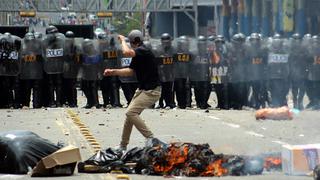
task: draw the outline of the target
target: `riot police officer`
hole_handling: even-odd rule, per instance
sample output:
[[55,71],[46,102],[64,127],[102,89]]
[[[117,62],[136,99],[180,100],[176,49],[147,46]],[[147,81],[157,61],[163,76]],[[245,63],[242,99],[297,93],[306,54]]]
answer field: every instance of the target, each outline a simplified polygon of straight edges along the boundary
[[287,50],[288,49],[286,46],[284,41],[279,34],[275,34],[272,39],[271,42],[268,53],[267,70],[267,74],[269,87],[271,98],[271,106],[274,107],[286,106],[287,105],[287,101],[286,96],[288,94],[289,88],[288,78],[289,76],[289,66],[288,62],[289,54]]
[[43,76],[43,62],[41,49],[42,49],[41,45],[41,41],[38,41],[35,36],[34,33],[28,32],[25,36],[23,40],[22,56],[21,71],[20,76],[23,94],[22,99],[22,105],[28,107],[30,106],[30,101],[31,91],[32,89],[33,95],[32,93],[33,108],[39,108],[42,106],[41,103],[42,80]]
[[[320,109],[320,91],[319,93],[320,85],[320,36],[316,35],[314,36],[312,36],[311,43],[310,51],[310,55],[313,57],[312,59],[313,60],[308,62],[308,74],[307,78],[308,82],[308,88],[310,88],[309,96],[311,100],[312,104],[307,108],[318,109],[316,110]],[[310,60],[312,60],[311,59],[307,58]]]
[[[159,102],[160,109],[161,108],[173,108],[175,107],[174,96],[174,83],[173,61],[173,57],[175,53],[175,49],[172,45],[172,40],[171,36],[167,33],[165,33],[161,35],[161,44],[157,47],[155,55],[158,63],[158,71],[160,79],[162,89],[161,92],[161,96]],[[165,102],[165,107],[163,104],[163,99]]]
[[191,88],[187,88],[187,84],[190,84],[189,79],[189,68],[192,56],[191,57],[191,53],[189,50],[189,43],[190,43],[187,37],[185,36],[180,36],[177,40],[177,52],[174,56],[174,75],[175,79],[174,86],[178,107],[182,109],[185,109],[190,102],[189,108],[190,106],[191,108],[191,100],[189,100],[189,98],[191,99],[189,92],[190,90],[191,92]]
[[67,104],[70,107],[77,107],[77,92],[76,85],[80,64],[80,60],[79,49],[75,43],[74,34],[72,31],[67,31],[65,34],[66,39],[65,42],[65,57],[63,73],[63,100],[63,104]]
[[9,33],[6,33],[0,36],[0,66],[1,86],[3,91],[1,103],[2,101],[2,107],[9,108],[21,108],[20,88],[20,84],[18,76],[20,72],[20,59],[21,40],[20,38]]
[[210,75],[209,71],[210,65],[210,56],[207,50],[207,39],[203,36],[199,36],[197,39],[197,53],[196,51],[195,56],[192,60],[190,74],[190,79],[194,87],[194,91],[196,103],[198,108],[204,109],[208,108],[208,102],[207,104],[208,96],[208,89],[210,85]]
[[244,72],[246,71],[245,66],[245,62],[247,57],[245,43],[245,37],[246,36],[241,33],[237,33],[239,34],[235,34],[231,39],[231,42],[227,49],[228,53],[229,65],[229,80],[230,84],[229,89],[229,100],[230,108],[241,110],[243,106],[247,105],[246,104],[247,98],[248,97],[246,81]]
[[44,66],[44,70],[48,77],[49,89],[48,88],[49,96],[49,106],[52,107],[60,107],[62,106],[61,101],[62,103],[62,82],[63,70],[65,55],[65,51],[64,47],[65,43],[65,37],[63,34],[59,33],[57,28],[54,26],[49,26],[46,30],[46,35],[43,40],[43,50]]
[[[102,66],[102,71],[103,73],[104,69],[108,69],[119,68],[119,61],[121,56],[121,52],[118,47],[117,49],[116,42],[116,41],[115,37],[109,37],[109,39],[105,33],[100,33],[98,36],[99,48],[101,55],[103,59]],[[100,84],[101,87],[104,104],[102,105],[105,107],[110,104],[113,107],[123,107],[120,103],[120,97],[119,93],[120,83],[119,78],[116,76],[104,76],[101,81]]]
[[302,38],[299,33],[294,33],[291,38],[289,45],[290,45],[289,52],[290,50],[289,59],[289,78],[290,80],[293,99],[294,108],[301,110],[304,108],[303,103],[303,98],[305,94],[306,85],[307,71],[307,61],[305,60],[309,55],[306,47],[302,45]]
[[214,87],[217,97],[218,103],[217,108],[222,109],[229,109],[228,88],[228,56],[224,38],[225,37],[219,36],[215,39],[215,50],[213,54],[211,54],[211,82],[213,83]]
[[263,43],[261,37],[258,33],[252,33],[249,38],[249,40],[247,48],[248,58],[246,58],[246,67],[247,65],[246,72],[246,78],[248,82],[248,86],[253,88],[252,89],[252,97],[250,106],[255,107],[253,108],[259,109],[260,107],[264,107],[266,106],[267,96],[267,91],[265,81],[266,80],[265,76],[265,72],[267,60],[267,52],[265,48],[263,47]]
[[99,108],[98,91],[98,85],[99,75],[101,72],[101,63],[102,59],[98,49],[95,46],[93,40],[87,39],[85,39],[82,43],[82,49],[81,60],[82,64],[81,66],[82,70],[81,79],[82,79],[81,83],[81,87],[87,99],[87,103],[84,108],[90,108],[94,107]]
[[[136,74],[132,75],[134,76],[120,77],[119,78],[121,82],[121,87],[127,102],[127,105],[129,105],[133,97],[135,92],[138,87],[138,82],[136,76]],[[120,67],[123,68],[127,68],[129,67],[132,60],[132,58],[130,57],[123,57],[121,58],[120,59]],[[127,45],[130,47],[129,39],[127,37],[126,39]],[[144,44],[148,44],[146,43],[144,42]],[[151,50],[152,48],[151,46],[151,48],[149,47]]]
[[[42,66],[43,76],[41,84],[41,97],[40,99],[42,108],[43,107],[49,107],[49,99],[50,94],[48,90],[49,88],[49,84],[48,75],[44,70]],[[34,32],[34,35],[36,39],[37,43],[41,44],[42,49],[44,48],[42,46],[43,42],[43,34],[40,32]],[[41,59],[43,65],[44,62],[44,59],[42,55],[38,57]]]
[[[302,41],[302,45],[307,51],[306,55],[304,58],[307,63],[307,71],[309,71],[309,67],[311,63],[312,64],[314,58],[311,52],[312,42],[312,35],[310,34],[305,34],[303,37]],[[309,72],[307,72],[306,89],[306,95],[308,96],[309,102],[306,106],[307,109],[314,108],[312,107],[316,104],[316,100],[314,98],[313,93],[313,89],[311,81],[308,80]]]

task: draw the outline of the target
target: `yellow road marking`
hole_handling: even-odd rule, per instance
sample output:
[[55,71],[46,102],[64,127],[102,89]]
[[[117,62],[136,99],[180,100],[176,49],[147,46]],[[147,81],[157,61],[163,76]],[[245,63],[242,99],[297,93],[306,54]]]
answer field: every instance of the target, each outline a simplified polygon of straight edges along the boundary
[[67,112],[75,125],[78,127],[80,132],[87,141],[90,146],[94,152],[101,150],[101,146],[99,142],[97,142],[96,138],[90,133],[90,129],[82,122],[80,118],[73,110],[69,109],[68,108]]

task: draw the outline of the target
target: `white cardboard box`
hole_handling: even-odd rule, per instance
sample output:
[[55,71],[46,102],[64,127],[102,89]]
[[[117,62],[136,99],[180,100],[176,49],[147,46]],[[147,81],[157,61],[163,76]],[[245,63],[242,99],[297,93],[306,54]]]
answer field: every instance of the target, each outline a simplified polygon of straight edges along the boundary
[[282,168],[285,174],[292,175],[305,175],[311,172],[318,163],[319,165],[320,159],[320,144],[309,144],[305,145],[283,145],[282,150]]

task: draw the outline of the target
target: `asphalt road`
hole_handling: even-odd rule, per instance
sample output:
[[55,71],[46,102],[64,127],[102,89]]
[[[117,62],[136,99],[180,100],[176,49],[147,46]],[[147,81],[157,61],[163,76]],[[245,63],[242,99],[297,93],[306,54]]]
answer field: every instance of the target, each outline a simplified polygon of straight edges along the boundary
[[[283,144],[299,144],[320,143],[320,136],[319,131],[320,125],[318,115],[319,111],[304,111],[295,116],[293,120],[283,121],[270,121],[272,120],[258,121],[254,119],[254,110],[230,111],[211,110],[207,113],[202,110],[193,109],[189,110],[182,110],[178,109],[168,110],[162,110],[148,109],[143,112],[142,116],[153,131],[156,137],[166,142],[177,142],[175,141],[198,143],[209,143],[214,152],[227,154],[254,155],[265,153],[280,152]],[[30,130],[53,142],[63,141],[67,144],[71,144],[79,147],[82,155],[82,159],[85,160],[93,154],[93,149],[80,132],[78,127],[74,124],[69,114],[69,110],[76,114],[88,128],[103,148],[112,147],[117,146],[119,142],[124,118],[125,108],[115,109],[89,109],[75,108],[73,109],[63,108],[49,109],[0,110],[0,132],[11,130]],[[266,172],[262,175],[256,176],[232,177],[222,177],[222,179],[241,179],[264,180],[275,179],[279,180],[296,179],[312,179],[311,177],[305,176],[289,176],[285,175],[281,172]],[[73,176],[68,177],[50,178],[37,178],[40,179],[68,179],[72,180],[79,179],[114,179],[115,175],[101,174],[81,174],[76,172]],[[134,129],[129,147],[144,146],[145,139]],[[0,179],[32,179],[27,175],[11,175],[1,174]],[[145,176],[137,175],[129,175],[132,180],[159,179],[166,179],[163,177]],[[175,177],[181,179],[212,179],[210,178],[197,178]],[[82,96],[79,103],[85,103]]]

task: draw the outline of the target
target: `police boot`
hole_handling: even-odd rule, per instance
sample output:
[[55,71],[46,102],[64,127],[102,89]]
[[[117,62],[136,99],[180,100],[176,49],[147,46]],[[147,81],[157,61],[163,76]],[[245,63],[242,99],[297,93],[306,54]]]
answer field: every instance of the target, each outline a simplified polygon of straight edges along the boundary
[[228,84],[224,84],[223,87],[224,88],[223,91],[223,97],[224,101],[223,99],[224,103],[223,108],[226,110],[228,110],[230,106],[229,105],[229,97],[228,93],[229,89]]
[[118,87],[117,83],[112,83],[112,90],[111,103],[113,107],[122,107],[121,103],[120,105],[120,100],[119,85]]
[[93,88],[91,90],[91,99],[92,97],[91,102],[92,102],[91,106],[94,107],[99,108],[100,107],[98,98],[98,94],[97,87]]
[[77,107],[77,90],[75,86],[75,81],[73,81],[73,83],[71,91],[70,91],[71,93],[69,99],[70,97],[69,103],[69,107]]
[[62,91],[61,86],[57,86],[56,91],[56,106],[58,107],[62,107],[62,102],[61,104],[62,100]]
[[187,107],[191,108],[192,102],[192,95],[191,86],[188,82],[186,85],[186,91],[183,93],[185,93],[186,103],[186,107]]
[[36,80],[34,81],[33,90],[33,108],[41,108],[41,91],[42,93],[41,85],[41,81]]
[[168,89],[166,94],[165,95],[166,108],[170,108],[171,109],[176,107],[174,100],[174,97],[173,84],[169,84],[171,85],[168,85]]
[[49,97],[48,96],[49,103],[49,107],[53,108],[57,107],[56,106],[54,98],[54,91],[55,89],[52,78],[49,83],[49,87],[48,91],[49,89],[49,95],[48,93]]
[[90,96],[88,84],[88,81],[84,81],[84,79],[81,83],[81,88],[87,100],[87,102],[85,106],[82,108],[90,108]]

